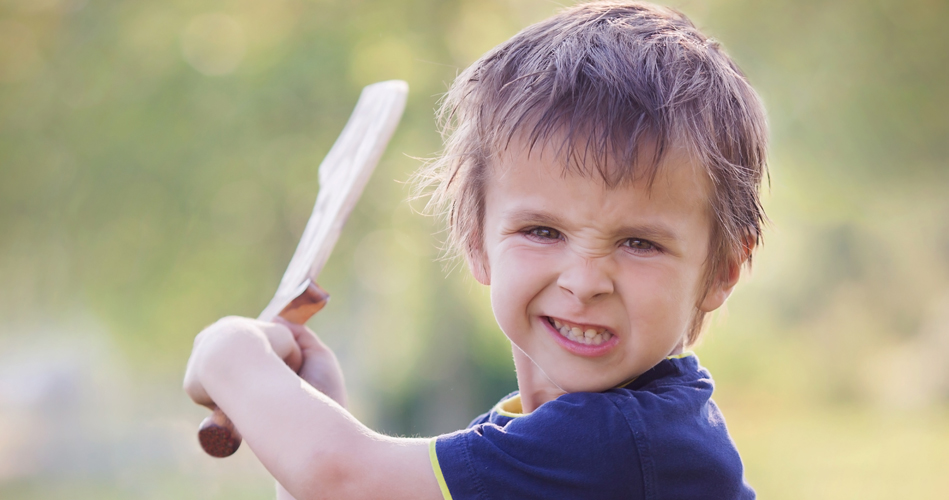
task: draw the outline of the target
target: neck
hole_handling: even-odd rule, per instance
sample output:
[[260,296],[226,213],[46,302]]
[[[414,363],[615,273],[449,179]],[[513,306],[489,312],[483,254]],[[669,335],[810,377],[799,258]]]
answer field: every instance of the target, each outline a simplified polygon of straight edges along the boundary
[[555,399],[566,392],[552,382],[540,368],[522,351],[516,346],[512,346],[517,378],[523,413],[530,413],[544,403]]
[[[519,348],[512,344],[513,355],[516,371],[519,392],[521,399],[522,413],[530,413],[543,404],[567,393],[549,379],[542,369],[538,366]],[[684,341],[677,344],[668,355],[673,356],[685,352]]]

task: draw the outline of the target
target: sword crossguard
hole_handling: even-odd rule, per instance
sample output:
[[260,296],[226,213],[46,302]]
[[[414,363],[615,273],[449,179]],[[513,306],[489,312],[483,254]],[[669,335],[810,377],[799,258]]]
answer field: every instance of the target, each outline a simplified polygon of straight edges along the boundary
[[307,288],[298,296],[289,303],[278,315],[291,323],[302,325],[306,323],[311,317],[322,309],[328,303],[330,296],[328,293],[312,281],[308,280]]
[[[198,433],[199,442],[206,453],[214,457],[223,458],[231,455],[236,452],[243,440],[234,425],[220,409],[215,409],[212,414],[201,423]],[[291,323],[303,325],[315,314],[321,310],[329,302],[330,294],[309,279],[306,289],[280,312],[279,316]]]

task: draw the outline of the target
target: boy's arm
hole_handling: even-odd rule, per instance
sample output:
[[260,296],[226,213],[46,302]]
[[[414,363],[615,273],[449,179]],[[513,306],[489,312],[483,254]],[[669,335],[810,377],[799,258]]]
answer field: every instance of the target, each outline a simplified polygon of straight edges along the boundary
[[370,430],[359,422],[341,406],[300,379],[283,360],[283,353],[277,351],[272,337],[279,340],[290,332],[285,326],[271,324],[267,326],[249,319],[232,319],[216,323],[201,333],[192,353],[185,382],[186,391],[199,404],[219,406],[240,430],[246,442],[269,471],[297,500],[316,498],[442,498],[431,467],[427,440],[386,437]]
[[[302,354],[302,363],[296,372],[299,377],[343,407],[347,408],[347,396],[342,371],[333,351],[327,346],[307,327],[286,321],[278,316],[274,321],[283,325],[290,329]],[[277,481],[276,486],[276,500],[297,500]]]

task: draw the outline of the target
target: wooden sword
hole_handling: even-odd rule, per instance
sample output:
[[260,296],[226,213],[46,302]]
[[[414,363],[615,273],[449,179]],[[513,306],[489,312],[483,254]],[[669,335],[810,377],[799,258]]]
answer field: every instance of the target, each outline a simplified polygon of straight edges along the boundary
[[[360,196],[371,174],[383,153],[404,111],[409,86],[403,81],[394,80],[372,84],[364,88],[354,110],[340,135],[321,164],[318,172],[320,188],[313,211],[307,223],[300,241],[272,299],[257,319],[271,322],[277,315],[289,322],[302,325],[328,302],[329,294],[316,285],[317,279],[339,237],[342,228]],[[198,434],[200,444],[207,453],[215,457],[225,457],[234,453],[241,444],[241,436],[233,424],[220,409],[216,409],[201,423]]]

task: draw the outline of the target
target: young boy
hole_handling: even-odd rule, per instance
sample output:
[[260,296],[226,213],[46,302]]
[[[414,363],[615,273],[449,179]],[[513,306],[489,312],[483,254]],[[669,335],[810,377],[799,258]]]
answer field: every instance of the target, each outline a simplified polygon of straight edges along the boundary
[[235,318],[221,320],[198,334],[185,379],[186,392],[199,404],[220,406],[282,487],[279,494],[287,498],[677,498],[754,498],[743,478],[741,461],[711,396],[713,380],[686,349],[697,340],[706,314],[724,304],[759,238],[763,215],[757,192],[765,169],[765,119],[759,99],[734,64],[680,13],[646,4],[611,1],[578,5],[527,29],[485,55],[459,76],[441,106],[446,132],[446,153],[422,172],[422,186],[434,187],[433,203],[447,208],[452,243],[460,250],[476,280],[491,287],[492,306],[500,328],[511,341],[519,390],[461,431],[431,439],[387,437],[366,428],[346,411],[341,374],[332,353],[305,327]]

